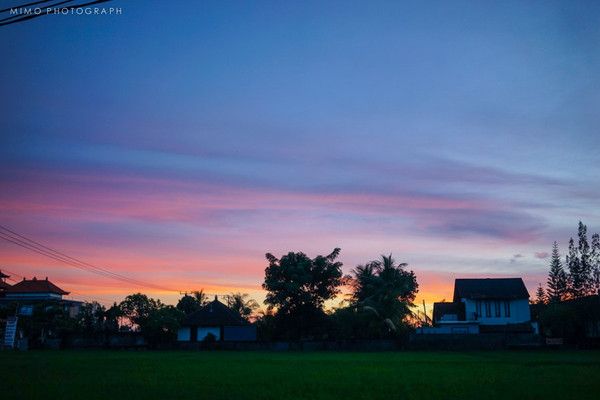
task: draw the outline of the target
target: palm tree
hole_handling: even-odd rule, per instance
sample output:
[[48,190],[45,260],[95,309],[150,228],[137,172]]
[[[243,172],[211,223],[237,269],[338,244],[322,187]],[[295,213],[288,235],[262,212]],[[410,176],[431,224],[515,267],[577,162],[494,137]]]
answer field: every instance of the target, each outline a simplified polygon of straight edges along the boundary
[[259,304],[253,299],[248,299],[249,295],[246,293],[232,292],[231,294],[226,296],[226,303],[227,307],[239,315],[244,319],[249,320],[253,312],[259,308]]
[[198,291],[193,291],[190,295],[186,293],[179,301],[176,307],[180,310],[187,314],[190,314],[198,310],[209,302],[206,295],[202,289]]
[[381,256],[380,260],[372,261],[364,265],[357,266],[352,272],[354,276],[351,285],[354,291],[351,301],[352,305],[358,310],[372,313],[379,322],[379,329],[389,332],[396,330],[406,316],[411,314],[410,308],[413,304],[418,287],[415,275],[413,271],[408,272],[403,269],[408,265],[403,263],[397,265],[391,254],[387,256]]
[[359,265],[351,271],[355,278],[350,278],[350,285],[354,291],[352,299],[352,303],[356,305],[364,302],[371,297],[372,297],[376,288],[376,281],[379,264],[376,260],[363,265]]
[[198,290],[200,291],[194,291],[192,292],[193,296],[200,307],[201,307],[207,304],[208,303],[208,299],[207,295],[203,292],[203,289]]

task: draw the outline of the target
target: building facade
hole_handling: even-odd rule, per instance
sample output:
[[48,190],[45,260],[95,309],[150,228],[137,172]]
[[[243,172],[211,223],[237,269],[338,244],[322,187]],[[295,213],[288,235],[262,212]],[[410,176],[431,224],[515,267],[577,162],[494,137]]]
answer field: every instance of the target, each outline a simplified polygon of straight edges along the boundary
[[215,341],[256,341],[257,337],[256,327],[233,312],[226,306],[215,298],[215,300],[209,303],[197,311],[184,317],[180,322],[181,327],[178,331],[178,342],[201,342],[208,339],[207,338],[211,333],[214,337]]
[[83,302],[64,299],[63,296],[69,295],[69,292],[65,291],[57,286],[46,278],[42,280],[35,277],[30,280],[25,279],[11,286],[5,282],[0,293],[0,304],[14,303],[18,304],[17,314],[27,316],[32,314],[34,305],[49,301],[55,301],[67,310],[70,318],[75,318]]
[[523,333],[533,332],[529,302],[529,294],[521,278],[488,278],[484,279],[455,279],[454,294],[452,303],[435,303],[433,316],[434,328],[424,329],[422,333],[504,333],[508,332]]

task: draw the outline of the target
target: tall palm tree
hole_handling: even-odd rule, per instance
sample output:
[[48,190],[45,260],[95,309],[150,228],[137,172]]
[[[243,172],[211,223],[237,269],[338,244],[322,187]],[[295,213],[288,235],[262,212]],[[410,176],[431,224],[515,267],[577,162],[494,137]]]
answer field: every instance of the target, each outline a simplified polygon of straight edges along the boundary
[[376,281],[379,264],[375,260],[364,265],[359,265],[350,272],[355,276],[350,279],[350,285],[353,289],[352,303],[355,305],[365,302],[368,298],[372,297],[376,287]]
[[226,303],[227,307],[239,315],[244,319],[249,320],[253,312],[259,308],[259,304],[253,299],[248,299],[249,295],[246,293],[232,292],[231,294],[226,296]]
[[200,291],[194,291],[192,292],[193,296],[200,307],[201,307],[207,304],[208,303],[208,299],[207,295],[203,292],[203,289],[198,290]]
[[208,299],[206,295],[202,289],[198,291],[193,291],[190,295],[186,293],[178,302],[176,308],[182,311],[187,314],[190,314],[198,310],[202,307],[208,303]]
[[380,260],[372,261],[364,265],[357,266],[352,272],[354,276],[352,283],[354,291],[351,304],[358,310],[372,313],[380,323],[380,327],[388,331],[394,331],[406,316],[410,315],[418,285],[413,271],[405,271],[406,263],[396,264],[390,253],[389,257],[382,255]]

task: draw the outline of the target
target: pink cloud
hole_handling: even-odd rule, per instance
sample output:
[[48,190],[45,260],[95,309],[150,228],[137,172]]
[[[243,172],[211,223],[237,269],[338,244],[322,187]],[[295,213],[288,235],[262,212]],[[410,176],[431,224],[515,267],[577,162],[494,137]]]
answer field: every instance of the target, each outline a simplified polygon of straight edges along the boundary
[[[176,222],[220,224],[224,215],[228,213],[260,212],[264,213],[317,211],[321,210],[337,214],[347,213],[365,216],[383,216],[390,215],[412,219],[415,227],[468,230],[474,221],[463,218],[467,213],[485,216],[499,207],[488,201],[468,199],[442,198],[422,194],[352,193],[309,193],[285,190],[247,188],[198,183],[131,177],[94,177],[66,175],[48,175],[43,180],[34,183],[25,181],[8,183],[5,193],[0,199],[3,208],[14,212],[43,215],[51,214],[57,218],[79,220],[84,218],[92,220],[97,219],[105,221],[111,218],[130,218],[152,222]],[[453,221],[458,219],[462,222],[460,227]]]
[[[503,243],[495,237],[514,242],[529,241],[533,233],[527,228],[515,231],[512,223],[518,216],[502,211],[500,205],[490,200],[444,197],[417,194],[332,192],[316,193],[288,190],[264,189],[131,176],[57,174],[25,175],[23,180],[2,183],[0,203],[8,225],[34,239],[97,266],[153,284],[187,291],[202,288],[252,290],[259,294],[265,267],[264,252],[278,254],[289,251],[305,251],[314,257],[341,246],[345,271],[391,251],[400,262],[409,261],[409,269],[416,268],[411,259],[403,259],[402,254],[425,254],[434,250],[440,254],[486,254]],[[87,293],[112,294],[140,291],[165,296],[175,295],[94,276],[4,243],[3,260],[27,275],[48,276]],[[433,275],[417,271],[420,287],[419,298],[428,302],[451,298],[454,274]]]

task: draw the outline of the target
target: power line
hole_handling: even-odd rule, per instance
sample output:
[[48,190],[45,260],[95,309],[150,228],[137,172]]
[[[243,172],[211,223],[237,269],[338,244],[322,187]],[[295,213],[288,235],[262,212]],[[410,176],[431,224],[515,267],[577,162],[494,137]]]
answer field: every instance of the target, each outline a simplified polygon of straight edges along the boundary
[[[29,6],[47,2],[52,0],[48,0],[44,1],[40,1],[12,8],[1,10],[0,12],[10,12],[11,16],[13,14],[13,10],[19,10],[16,14],[10,17],[4,18],[0,20],[0,25],[6,25],[38,17],[47,13],[42,13],[40,8],[30,9],[32,8],[26,9],[24,14],[22,13],[23,7],[27,7]],[[50,5],[47,9],[75,1],[73,0],[66,0],[61,2]]]
[[135,280],[131,278],[124,277],[124,276],[107,271],[101,269],[79,261],[74,258],[72,262],[68,256],[64,257],[60,255],[63,253],[57,253],[57,255],[38,247],[32,245],[24,241],[15,238],[0,231],[0,238],[17,245],[60,262],[70,265],[74,267],[88,271],[93,273],[125,282],[144,286],[148,286],[150,285],[155,288],[168,290],[162,287]]
[[40,4],[49,2],[54,0],[40,0],[42,1],[38,1],[26,4],[20,5],[16,7],[13,7],[5,9],[0,10],[0,14],[2,12],[6,12],[10,11],[14,9],[20,8],[27,7]]
[[138,286],[142,286],[170,292],[180,292],[180,290],[168,287],[153,284],[127,277],[93,265],[72,257],[41,244],[0,225],[0,238],[6,241],[26,249],[37,253],[52,259],[71,266],[80,269],[102,276],[112,279]]
[[[91,296],[75,291],[70,291],[70,294],[82,298],[86,301],[89,299],[97,301],[101,303],[112,306],[114,301],[103,298]],[[3,272],[10,274],[10,277],[6,279],[18,283],[25,278],[25,277],[12,271],[5,269],[7,268],[2,268]],[[14,280],[13,277],[19,278]]]
[[[28,13],[24,14],[18,13],[10,17],[0,19],[0,26],[7,25],[35,18],[65,9],[72,10],[110,1],[112,0],[95,0],[87,3],[63,7],[56,7],[58,6],[75,1],[76,0],[66,0],[61,2],[55,3],[48,6],[45,12],[42,12],[41,9],[28,9]],[[1,10],[0,13],[9,12],[12,14],[12,10],[18,10],[25,7],[48,2],[53,0],[45,0],[26,4]],[[35,11],[40,10],[39,13]]]
[[93,300],[98,302],[99,303],[105,303],[102,305],[107,305],[111,306],[115,302],[110,300],[96,297],[94,297],[77,292],[71,290],[70,294],[84,299],[84,301]]
[[9,274],[10,274],[9,278],[6,279],[19,283],[17,282],[20,282],[12,277],[16,277],[22,280],[23,279],[25,279],[25,277],[8,270],[7,270],[4,268],[1,270]]

